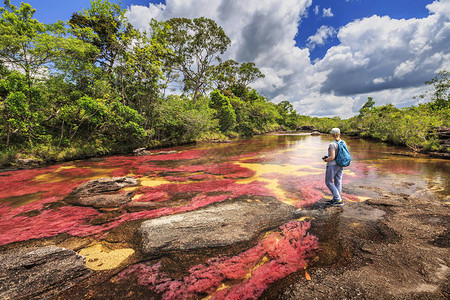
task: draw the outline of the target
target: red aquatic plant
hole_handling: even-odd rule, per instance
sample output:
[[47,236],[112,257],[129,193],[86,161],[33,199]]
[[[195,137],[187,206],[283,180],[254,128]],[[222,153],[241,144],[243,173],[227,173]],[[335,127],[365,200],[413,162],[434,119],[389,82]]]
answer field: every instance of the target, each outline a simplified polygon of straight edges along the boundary
[[[314,256],[318,247],[317,238],[306,233],[309,228],[310,224],[304,222],[292,221],[281,227],[281,232],[272,234],[263,240],[254,247],[236,256],[230,257],[218,257],[210,259],[204,264],[195,266],[189,269],[189,275],[179,279],[172,279],[165,273],[160,271],[161,263],[150,266],[144,263],[132,266],[119,274],[119,279],[123,279],[133,275],[137,276],[138,284],[143,285],[162,295],[162,299],[181,299],[200,298],[208,294],[214,299],[257,299],[271,283],[304,268],[309,260]],[[231,280],[241,282],[228,288],[216,291],[221,284]]]
[[[45,209],[38,211],[38,215],[34,216],[28,216],[19,214],[22,209],[13,209],[3,206],[0,209],[1,216],[0,221],[0,245],[32,239],[54,236],[62,233],[66,233],[74,235],[81,235],[87,232],[92,233],[93,226],[85,222],[99,215],[98,211],[94,209],[86,207],[81,207],[67,206],[56,209]],[[34,203],[28,209],[34,206],[34,208],[42,208],[44,203],[54,202],[55,198],[49,198],[41,202],[39,206]]]
[[199,181],[212,180],[216,179],[216,176],[209,174],[193,174],[188,177],[189,180]]
[[40,183],[33,181],[36,176],[48,173],[56,170],[61,166],[53,166],[51,167],[34,169],[30,170],[22,170],[6,172],[0,174],[0,199],[18,196],[27,195],[27,194],[39,192],[41,190],[36,186]]

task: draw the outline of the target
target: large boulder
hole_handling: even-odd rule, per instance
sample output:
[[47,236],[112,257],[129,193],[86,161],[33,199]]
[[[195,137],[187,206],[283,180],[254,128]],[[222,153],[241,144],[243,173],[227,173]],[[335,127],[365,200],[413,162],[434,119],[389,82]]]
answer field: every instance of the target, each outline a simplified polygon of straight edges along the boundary
[[78,187],[65,199],[68,203],[85,206],[91,206],[99,208],[114,208],[131,202],[134,193],[130,192],[118,193],[119,190],[125,187],[135,186],[139,184],[138,180],[130,176],[124,177],[100,178],[90,181]]
[[277,227],[295,218],[296,214],[296,208],[281,202],[271,197],[252,198],[232,200],[214,204],[203,209],[179,214],[162,217],[143,222],[138,232],[141,239],[142,251],[149,255],[155,255],[166,251],[228,246],[236,243],[250,241],[263,232]]
[[92,272],[85,265],[85,258],[71,250],[54,246],[49,246],[40,248],[15,250],[4,253],[0,253],[0,299],[28,299],[33,298],[40,299],[51,296],[61,291],[69,288],[87,276]]

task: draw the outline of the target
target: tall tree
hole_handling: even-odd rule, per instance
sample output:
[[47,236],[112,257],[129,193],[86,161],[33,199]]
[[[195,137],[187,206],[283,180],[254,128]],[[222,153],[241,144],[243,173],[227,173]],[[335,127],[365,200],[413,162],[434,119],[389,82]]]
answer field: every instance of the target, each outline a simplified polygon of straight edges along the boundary
[[218,64],[216,67],[211,69],[212,75],[211,75],[215,82],[217,89],[222,90],[228,90],[233,91],[234,95],[240,97],[244,96],[246,92],[249,88],[249,84],[256,80],[256,79],[265,77],[265,75],[256,67],[254,63],[248,62],[240,64],[233,60],[228,60]]
[[20,8],[12,5],[9,0],[4,0],[4,7],[0,7],[0,63],[25,75],[28,86],[31,87],[34,79],[48,76],[48,64],[55,62],[61,55],[61,53],[71,49],[83,48],[83,43],[74,38],[64,36],[66,32],[62,22],[48,25],[44,24],[33,18],[35,11],[29,4],[21,2]]
[[109,74],[113,71],[114,65],[122,54],[127,50],[127,47],[137,33],[129,22],[125,19],[125,10],[122,10],[118,4],[113,4],[108,0],[91,0],[91,7],[80,12],[74,13],[69,21],[73,34],[81,40],[90,43],[99,49],[98,53],[94,56],[90,58],[93,63],[97,63],[101,67],[103,71]]
[[120,65],[118,68],[119,73],[124,75],[121,83],[124,87],[124,93],[127,98],[127,104],[134,108],[146,117],[147,123],[153,119],[154,108],[161,91],[161,81],[164,80],[163,73],[164,62],[171,53],[164,36],[164,31],[167,29],[166,24],[157,22],[153,20],[151,23],[151,32],[139,33],[133,43],[133,46],[125,53],[124,58],[125,63]]
[[189,92],[193,92],[193,99],[196,100],[201,92],[202,93],[208,88],[211,83],[211,69],[214,68],[213,62],[217,59],[216,55],[224,53],[231,42],[221,27],[217,25],[215,21],[203,17],[194,19],[180,18],[174,18],[167,21],[167,23],[170,27],[167,34],[167,40],[174,53],[172,64],[173,70],[181,72],[183,76],[184,91]]
[[425,83],[434,87],[433,95],[431,97],[432,102],[431,107],[435,110],[437,110],[450,107],[450,80],[449,75],[450,73],[446,70],[441,70],[435,77],[429,81],[426,81]]

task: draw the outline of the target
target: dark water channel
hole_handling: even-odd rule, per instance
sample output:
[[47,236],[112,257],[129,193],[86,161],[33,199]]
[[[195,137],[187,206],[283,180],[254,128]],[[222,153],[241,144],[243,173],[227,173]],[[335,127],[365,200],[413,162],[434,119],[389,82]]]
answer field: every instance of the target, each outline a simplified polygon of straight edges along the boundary
[[[149,292],[165,299],[190,298],[232,299],[241,297],[245,292],[257,297],[276,280],[307,267],[307,261],[313,258],[316,241],[306,236],[307,227],[301,218],[287,226],[264,233],[246,243],[241,242],[226,248],[214,247],[191,251],[177,251],[150,257],[143,253],[135,234],[143,221],[200,210],[218,203],[246,199],[263,202],[275,199],[296,209],[306,208],[332,197],[324,184],[325,165],[321,159],[331,141],[329,136],[312,136],[304,134],[272,134],[228,143],[212,143],[155,150],[149,156],[115,156],[67,163],[29,170],[12,171],[0,173],[0,250],[40,246],[52,244],[73,250],[86,257],[86,266],[94,272],[122,271],[103,288],[98,288],[93,296],[129,295]],[[450,161],[419,155],[414,156],[405,149],[370,141],[344,137],[350,149],[354,161],[344,172],[344,200],[351,202],[360,202],[387,192],[417,197],[428,197],[448,204],[450,200]],[[64,200],[73,189],[93,178],[128,176],[139,179],[139,186],[125,188],[123,192],[134,192],[132,202],[117,208],[103,208],[70,204]],[[126,284],[127,292],[121,292]]]

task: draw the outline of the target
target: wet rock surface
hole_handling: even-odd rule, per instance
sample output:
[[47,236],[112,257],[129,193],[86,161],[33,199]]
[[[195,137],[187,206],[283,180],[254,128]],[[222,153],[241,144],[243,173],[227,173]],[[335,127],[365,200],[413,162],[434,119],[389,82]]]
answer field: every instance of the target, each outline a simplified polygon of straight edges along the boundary
[[150,256],[173,250],[185,250],[215,247],[221,247],[252,240],[261,233],[285,223],[296,217],[296,208],[269,197],[258,198],[254,197],[235,201],[228,201],[212,205],[200,210],[163,217],[143,222],[139,230],[142,243],[142,251]]
[[448,299],[450,292],[449,278],[450,274],[450,259],[448,255],[448,244],[442,243],[443,237],[448,236],[449,220],[448,216],[450,211],[447,205],[431,200],[392,194],[384,191],[384,196],[368,200],[364,203],[348,203],[343,207],[329,207],[319,203],[309,214],[314,218],[311,232],[318,236],[321,243],[322,251],[317,262],[307,270],[312,279],[306,281],[304,273],[298,273],[280,281],[263,295],[262,299],[435,299]]
[[86,206],[92,206],[98,208],[114,208],[131,202],[134,192],[126,192],[118,193],[119,190],[125,187],[135,186],[139,184],[138,180],[130,176],[125,177],[99,178],[90,181],[76,188],[69,196],[65,198],[65,201],[71,204]]
[[29,249],[21,249],[0,253],[0,299],[28,299],[48,297],[71,287],[77,282],[89,275],[91,271],[85,266],[85,258],[71,250],[54,246]]

